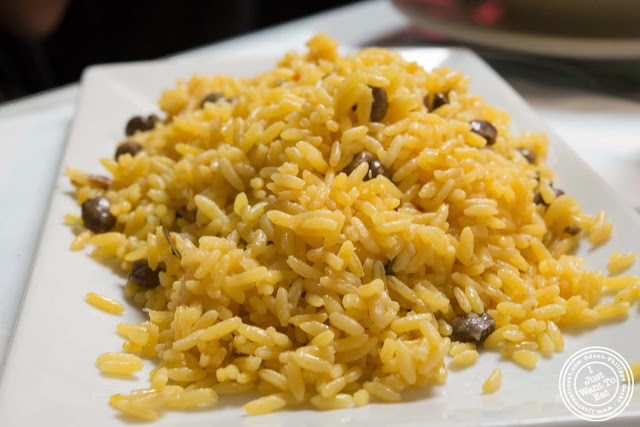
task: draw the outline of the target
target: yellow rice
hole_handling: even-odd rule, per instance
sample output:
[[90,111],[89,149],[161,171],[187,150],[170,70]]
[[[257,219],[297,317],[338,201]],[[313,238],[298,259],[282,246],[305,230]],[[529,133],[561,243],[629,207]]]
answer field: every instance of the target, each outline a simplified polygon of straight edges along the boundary
[[96,293],[91,292],[86,294],[86,298],[89,303],[95,307],[100,309],[106,312],[114,314],[120,314],[124,312],[124,307],[122,304],[115,300]]
[[636,257],[636,252],[630,252],[623,254],[619,252],[615,252],[610,255],[608,267],[611,274],[615,274],[625,270],[631,267],[635,261]]
[[483,384],[482,391],[487,394],[496,392],[500,388],[502,380],[503,374],[500,368],[493,369],[494,370]]
[[369,394],[366,390],[362,389],[354,393],[353,397],[354,401],[354,404],[359,407],[365,406],[369,403],[370,399],[370,395]]
[[[548,145],[544,135],[528,132],[512,134],[508,115],[466,91],[470,80],[461,73],[448,69],[425,70],[388,50],[372,48],[341,58],[335,41],[321,34],[309,41],[306,54],[289,53],[271,70],[250,79],[198,74],[165,91],[158,102],[167,119],[129,138],[143,145],[142,153],[101,160],[114,182],[106,188],[96,188],[81,170],[68,168],[79,204],[96,196],[108,197],[117,223],[112,231],[97,235],[75,225],[81,220],[73,215],[64,220],[78,232],[71,249],[94,246],[93,256],[112,258],[127,272],[134,261],[146,259],[152,269],[163,263],[158,286],[150,290],[128,282],[123,294],[148,312],[149,320],[136,325],[120,324],[116,329],[125,338],[124,353],[103,355],[97,365],[107,372],[126,374],[140,369],[142,356],[156,361],[149,388],[111,397],[112,407],[143,420],[156,420],[164,410],[215,404],[219,395],[240,394],[254,390],[265,395],[244,405],[247,414],[262,414],[305,402],[323,410],[366,405],[371,398],[384,402],[400,402],[403,389],[443,383],[447,377],[446,357],[461,368],[473,364],[479,355],[475,345],[452,342],[451,320],[466,313],[488,313],[496,322],[496,329],[483,344],[525,368],[536,367],[538,356],[564,350],[564,341],[559,325],[579,325],[625,314],[639,295],[636,278],[605,279],[601,272],[586,269],[583,260],[569,254],[583,235],[596,246],[609,239],[613,225],[602,212],[586,215],[573,195],[557,195],[552,187],[553,173],[544,163]],[[363,149],[372,152],[391,173],[366,181],[367,164],[358,165],[349,175],[341,172]],[[389,107],[381,123],[368,121],[373,102],[372,87],[385,88]],[[470,120],[488,120],[499,132],[494,146],[470,129]],[[432,100],[435,93],[448,93],[449,104],[428,113],[422,98]],[[200,104],[202,98],[214,90],[236,101]],[[495,370],[482,388],[489,393],[498,389],[502,372]],[[599,303],[603,285],[618,290],[615,302]],[[615,272],[627,267],[632,256],[625,255],[612,260]],[[538,160],[531,164],[516,150],[525,148],[536,153]],[[583,230],[575,236],[565,231],[569,225]],[[543,202],[533,202],[536,191]],[[167,229],[175,248],[165,238]]]
[[142,369],[143,364],[141,359],[133,354],[125,353],[104,353],[98,357],[96,362],[101,371],[106,373],[120,375],[125,375],[133,373]]
[[635,379],[640,379],[640,360],[636,361],[630,365],[631,371],[632,374]]

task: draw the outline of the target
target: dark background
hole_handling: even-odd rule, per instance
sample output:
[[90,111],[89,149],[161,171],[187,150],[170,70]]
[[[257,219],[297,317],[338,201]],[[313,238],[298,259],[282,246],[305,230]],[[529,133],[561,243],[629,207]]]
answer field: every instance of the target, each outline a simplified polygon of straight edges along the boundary
[[83,69],[90,64],[110,62],[151,59],[199,46],[321,11],[356,2],[352,0],[285,0],[279,1],[253,0],[72,0],[61,22],[51,34],[42,40],[28,41],[13,36],[0,28],[0,102],[51,88],[78,80]]

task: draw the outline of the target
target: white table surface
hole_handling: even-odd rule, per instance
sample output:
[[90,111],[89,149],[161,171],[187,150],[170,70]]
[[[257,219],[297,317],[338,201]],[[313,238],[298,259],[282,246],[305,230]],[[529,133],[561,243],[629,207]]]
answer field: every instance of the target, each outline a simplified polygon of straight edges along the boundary
[[[74,112],[74,103],[79,90],[78,84],[6,104],[0,107],[0,213],[0,267],[4,274],[0,286],[0,366],[7,350],[38,243],[42,221],[47,212],[55,176],[61,171],[59,163]],[[511,84],[550,125],[614,188],[619,188],[630,205],[640,206],[640,157],[640,103],[580,90],[552,88],[542,82],[534,83],[510,79]],[[176,55],[173,60],[189,60],[210,55],[272,53],[277,54],[301,46],[316,32],[322,31],[337,39],[344,45],[357,46],[403,29],[408,25],[408,21],[386,1],[378,0],[346,7]]]

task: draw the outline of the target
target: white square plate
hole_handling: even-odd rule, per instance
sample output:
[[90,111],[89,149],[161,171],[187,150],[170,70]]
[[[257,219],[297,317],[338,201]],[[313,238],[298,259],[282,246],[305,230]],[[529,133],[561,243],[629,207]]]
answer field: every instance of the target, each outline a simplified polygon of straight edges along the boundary
[[[117,322],[137,322],[144,316],[130,304],[121,318],[98,311],[83,300],[86,292],[95,291],[122,301],[123,278],[81,252],[69,252],[68,247],[73,236],[69,228],[63,225],[63,215],[80,210],[69,193],[73,189],[66,178],[60,173],[20,316],[0,384],[0,426],[100,426],[123,425],[130,421],[114,412],[107,403],[109,395],[148,385],[148,367],[131,380],[122,380],[100,375],[95,365],[96,356],[107,351],[118,351],[123,341],[114,333]],[[558,391],[558,380],[562,365],[573,352],[594,345],[613,348],[630,362],[640,359],[640,341],[637,337],[640,315],[635,305],[626,321],[609,324],[587,332],[566,334],[566,350],[549,358],[541,358],[535,371],[526,371],[490,352],[485,352],[471,369],[450,372],[446,385],[404,393],[406,402],[395,404],[372,404],[364,408],[327,412],[299,409],[255,417],[244,416],[240,407],[249,397],[222,398],[214,409],[188,412],[167,412],[155,425],[278,426],[363,426],[482,425],[545,424],[570,425],[580,421],[564,407]],[[225,57],[192,61],[166,61],[93,67],[85,74],[78,109],[63,163],[98,173],[102,170],[98,158],[112,156],[116,141],[122,137],[124,123],[131,115],[156,111],[155,101],[163,88],[172,87],[176,78],[186,78],[195,73],[225,73],[248,76],[273,67],[275,57]],[[635,213],[563,142],[554,135],[515,92],[492,70],[470,51],[458,49],[403,49],[403,55],[427,68],[445,66],[463,71],[472,78],[471,91],[485,96],[488,102],[509,112],[516,132],[529,129],[548,133],[551,147],[548,163],[557,171],[557,185],[582,202],[584,211],[593,214],[603,207],[615,224],[612,241],[595,251],[583,243],[577,254],[586,258],[588,267],[605,270],[609,252],[635,250],[640,239],[640,221]],[[504,379],[500,391],[490,395],[481,394],[482,384],[496,365],[504,370]],[[640,422],[640,393],[636,393],[627,409],[615,419],[622,426]],[[633,273],[640,274],[640,269],[634,266]]]

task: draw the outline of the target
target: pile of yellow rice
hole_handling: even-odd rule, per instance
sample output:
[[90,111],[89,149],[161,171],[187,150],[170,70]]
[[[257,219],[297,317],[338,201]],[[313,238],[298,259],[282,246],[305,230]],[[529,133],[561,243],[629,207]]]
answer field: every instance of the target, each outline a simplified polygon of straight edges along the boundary
[[[254,390],[265,396],[244,405],[247,414],[266,413],[289,406],[309,403],[320,409],[339,409],[372,401],[397,402],[405,389],[446,382],[448,365],[469,366],[479,358],[475,343],[452,342],[450,321],[471,312],[489,314],[497,325],[483,345],[526,368],[535,368],[539,357],[564,349],[561,325],[590,323],[626,313],[640,291],[636,276],[605,277],[600,271],[585,270],[583,260],[569,254],[582,236],[597,245],[607,240],[613,227],[602,212],[589,217],[571,195],[555,196],[552,171],[545,166],[547,139],[538,133],[511,134],[508,114],[488,106],[481,97],[466,93],[469,79],[452,69],[426,70],[388,50],[372,48],[342,58],[336,53],[337,43],[323,34],[310,39],[306,54],[289,53],[271,70],[250,79],[197,75],[162,93],[159,104],[167,117],[153,128],[129,137],[144,147],[140,154],[101,159],[114,180],[106,189],[95,185],[86,173],[68,167],[79,203],[96,196],[107,196],[117,223],[112,231],[95,234],[81,226],[78,215],[66,219],[80,229],[71,249],[94,245],[93,256],[112,258],[127,272],[135,260],[147,259],[151,269],[164,265],[157,288],[145,289],[128,281],[124,293],[147,312],[150,319],[137,325],[121,323],[116,329],[125,339],[122,353],[104,353],[97,362],[106,373],[129,374],[142,368],[142,357],[158,364],[151,372],[149,389],[111,396],[112,407],[141,419],[154,420],[165,410],[214,404],[220,395],[245,393]],[[391,180],[381,175],[366,181],[367,165],[359,165],[350,175],[340,172],[365,149],[374,154],[390,172]],[[382,122],[370,122],[373,87],[385,88],[389,107]],[[493,124],[499,134],[494,145],[472,131],[469,122],[480,118]],[[449,103],[429,112],[422,99],[446,92]],[[620,253],[611,259],[617,272],[629,266],[636,255]],[[620,289],[613,302],[598,304],[603,287]],[[200,104],[214,90],[235,101]],[[91,294],[92,303],[120,312],[118,304]],[[485,385],[485,392],[497,389],[503,373],[495,371]],[[518,150],[523,148],[535,153],[538,159],[531,164]],[[180,255],[174,253],[162,229],[167,229]],[[575,235],[565,232],[569,225],[582,230]],[[534,203],[536,192],[545,203]]]

